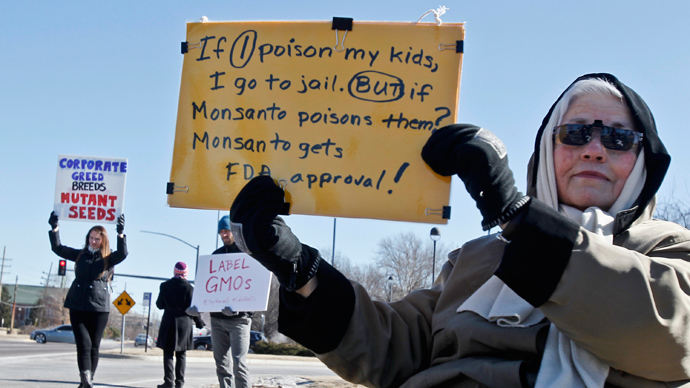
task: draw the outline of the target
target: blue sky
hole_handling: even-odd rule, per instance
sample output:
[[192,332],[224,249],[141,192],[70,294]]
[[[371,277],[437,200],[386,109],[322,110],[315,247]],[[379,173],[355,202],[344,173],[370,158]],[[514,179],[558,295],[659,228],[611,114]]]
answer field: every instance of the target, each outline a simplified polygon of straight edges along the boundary
[[[215,250],[217,211],[171,208],[166,205],[165,183],[169,180],[182,62],[179,43],[185,40],[186,24],[206,16],[212,21],[329,20],[334,16],[351,17],[355,20],[413,22],[428,10],[443,5],[450,8],[442,18],[445,22],[466,22],[465,50],[457,122],[470,122],[490,129],[505,142],[519,188],[524,191],[526,166],[533,147],[535,132],[553,101],[577,76],[591,72],[611,72],[642,95],[653,111],[662,138],[674,160],[658,197],[688,200],[688,184],[687,119],[690,97],[690,54],[686,42],[690,37],[689,2],[607,1],[449,1],[441,3],[405,0],[387,1],[207,1],[203,2],[135,1],[102,2],[84,1],[43,2],[26,0],[0,3],[0,34],[4,41],[0,65],[0,175],[0,246],[10,260],[2,282],[40,285],[52,262],[55,271],[58,258],[50,250],[47,219],[53,206],[57,154],[121,157],[129,159],[125,209],[130,256],[118,268],[118,273],[170,277],[175,261],[194,262],[195,250],[173,239],[140,232],[146,230],[173,235],[199,247],[202,255]],[[379,240],[408,230],[426,238],[434,225],[371,220],[338,218],[335,249],[356,263],[373,262]],[[452,219],[440,228],[443,242],[454,247],[482,234],[479,213],[458,178],[453,178],[451,193]],[[303,242],[319,248],[332,248],[333,218],[295,215],[286,220]],[[160,282],[120,278],[115,281],[115,296],[125,289],[140,303],[144,292],[154,292],[154,302]],[[62,243],[80,248],[90,223],[62,222]],[[111,235],[115,225],[106,225]]]

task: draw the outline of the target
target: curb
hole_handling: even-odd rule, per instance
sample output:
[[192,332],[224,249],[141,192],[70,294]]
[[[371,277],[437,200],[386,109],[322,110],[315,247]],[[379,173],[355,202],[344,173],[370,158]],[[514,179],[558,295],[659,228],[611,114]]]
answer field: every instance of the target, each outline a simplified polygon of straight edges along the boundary
[[[264,364],[279,363],[282,365],[302,365],[306,363],[312,363],[321,364],[322,362],[316,357],[285,356],[262,354],[255,354],[251,353],[247,355],[247,364]],[[149,359],[153,358],[162,361],[163,357],[158,350],[154,353],[144,354],[135,354],[128,352],[120,353],[120,349],[111,349],[100,352],[100,357],[111,358],[144,359]],[[206,355],[194,354],[198,351],[187,351],[187,362],[215,362],[213,356],[211,351]]]
[[[306,363],[322,364],[318,358],[302,360],[302,359],[297,360],[289,359],[287,355],[283,358],[255,358],[247,356],[247,365],[259,365],[278,364],[286,366],[291,366],[303,365]],[[111,352],[101,352],[99,355],[100,358],[125,359],[144,360],[149,360],[153,359],[162,362],[164,357],[160,355],[149,355],[123,354]],[[211,363],[215,362],[212,357],[196,357],[187,355],[189,356],[185,359],[189,363],[202,363],[206,362]]]
[[[249,365],[254,364],[265,364],[276,363],[287,366],[292,365],[302,365],[306,363],[315,363],[319,364],[322,362],[316,357],[290,356],[269,355],[251,353],[247,355],[247,362]],[[99,357],[106,358],[143,360],[148,359],[155,359],[162,362],[164,357],[156,347],[157,354],[151,353],[147,354],[141,353],[132,354],[130,350],[120,353],[120,348],[115,349],[103,350],[99,353]],[[187,362],[215,362],[211,351],[199,351],[191,350],[187,352]],[[0,339],[7,339],[20,340],[34,342],[29,339],[29,334],[6,334],[5,330],[0,330]]]

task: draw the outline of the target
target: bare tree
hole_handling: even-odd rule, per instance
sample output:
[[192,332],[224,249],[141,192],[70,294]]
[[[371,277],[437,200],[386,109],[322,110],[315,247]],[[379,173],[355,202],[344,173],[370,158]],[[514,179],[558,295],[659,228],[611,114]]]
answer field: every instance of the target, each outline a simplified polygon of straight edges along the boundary
[[[379,246],[374,263],[362,265],[353,265],[350,260],[339,252],[335,252],[335,267],[349,279],[362,285],[373,299],[382,301],[397,300],[412,290],[427,287],[431,284],[434,254],[433,241],[425,239],[411,232],[407,232],[383,239],[379,242]],[[437,242],[436,251],[435,275],[437,276],[449,250],[445,244]],[[320,250],[322,257],[332,258],[329,247]]]
[[677,199],[672,194],[669,199],[658,202],[655,212],[655,217],[662,220],[672,221],[681,225],[687,229],[690,225],[690,208],[684,201]]
[[9,287],[5,286],[0,286],[3,288],[2,291],[0,303],[0,321],[3,327],[9,327],[11,318],[11,309],[12,303],[10,302],[11,296],[9,291]]
[[50,288],[46,294],[46,298],[42,300],[43,309],[45,309],[43,319],[42,326],[53,326],[69,323],[69,310],[63,307],[65,298],[68,290],[63,288]]
[[411,232],[400,233],[393,237],[387,237],[379,241],[376,262],[378,267],[386,274],[393,277],[400,291],[404,294],[416,289],[424,288],[430,284],[431,268],[431,254],[428,250],[424,249],[424,244],[421,239]]
[[346,268],[351,266],[351,263],[348,257],[343,255],[342,251],[336,250],[335,257],[333,257],[332,248],[324,247],[320,247],[318,250],[321,256],[322,260],[326,261],[332,265],[337,269],[344,273],[340,268]]
[[367,291],[373,299],[380,300],[387,300],[386,281],[386,275],[374,264],[354,265],[348,257],[344,256],[338,252],[336,255],[336,267],[347,279],[354,281],[362,285]]
[[374,262],[353,268],[353,278],[364,287],[372,298],[376,300],[387,301],[389,300],[389,296],[387,282],[388,275],[382,271]]
[[[252,330],[259,331],[263,331],[266,337],[270,340],[274,341],[278,334],[279,297],[280,285],[275,275],[272,275],[271,283],[269,293],[269,298],[267,310],[255,312],[252,318]],[[263,317],[263,323],[262,320],[262,315]]]
[[393,237],[384,238],[379,243],[379,249],[377,253],[376,266],[383,272],[386,281],[392,276],[392,284],[388,285],[390,292],[395,300],[413,290],[430,286],[432,282],[432,271],[435,267],[435,277],[439,273],[441,266],[438,264],[444,262],[448,251],[444,243],[437,243],[435,259],[436,263],[434,262],[433,242],[416,235],[412,232],[398,234]]

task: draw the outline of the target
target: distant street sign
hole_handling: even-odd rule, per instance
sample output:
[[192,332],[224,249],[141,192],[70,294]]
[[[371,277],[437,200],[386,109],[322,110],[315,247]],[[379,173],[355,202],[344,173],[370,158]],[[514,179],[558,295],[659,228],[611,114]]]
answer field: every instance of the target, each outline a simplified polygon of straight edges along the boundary
[[122,315],[125,315],[135,304],[134,300],[131,297],[126,291],[123,291],[116,299],[113,303],[117,309],[121,312]]
[[146,307],[150,307],[151,299],[152,292],[146,292],[144,293],[143,302]]

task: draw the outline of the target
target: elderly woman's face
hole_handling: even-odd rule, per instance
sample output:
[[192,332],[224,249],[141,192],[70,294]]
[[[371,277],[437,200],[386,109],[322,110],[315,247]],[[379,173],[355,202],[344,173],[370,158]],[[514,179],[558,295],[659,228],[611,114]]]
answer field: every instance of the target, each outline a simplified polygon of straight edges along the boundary
[[[561,203],[583,210],[591,206],[595,206],[607,211],[617,199],[636,162],[637,154],[636,150],[618,151],[605,148],[601,143],[599,130],[593,132],[593,140],[582,146],[567,145],[558,143],[554,144],[554,160],[558,197]],[[572,102],[564,117],[561,124],[590,124],[597,120],[601,120],[605,126],[634,129],[628,108],[618,99],[612,96],[593,95],[580,96]]]

